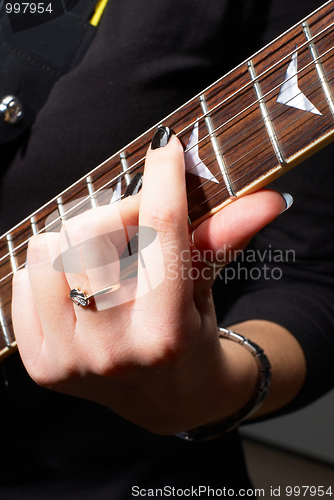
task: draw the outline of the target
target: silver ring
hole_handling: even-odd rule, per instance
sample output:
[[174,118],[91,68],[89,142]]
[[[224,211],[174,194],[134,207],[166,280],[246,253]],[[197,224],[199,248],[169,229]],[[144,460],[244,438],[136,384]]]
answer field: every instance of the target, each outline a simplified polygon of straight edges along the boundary
[[81,289],[77,288],[71,290],[68,296],[71,301],[76,305],[82,307],[87,307],[90,303],[92,298],[109,293],[115,291],[119,289],[121,285],[120,281],[119,283],[110,286],[106,288],[100,290],[89,295]]

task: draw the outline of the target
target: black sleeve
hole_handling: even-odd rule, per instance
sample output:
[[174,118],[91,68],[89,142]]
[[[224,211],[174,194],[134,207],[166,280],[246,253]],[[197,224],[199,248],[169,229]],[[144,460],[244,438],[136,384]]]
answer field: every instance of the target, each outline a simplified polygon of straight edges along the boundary
[[334,246],[333,229],[334,225],[333,194],[332,158],[334,149],[330,146],[274,183],[271,187],[281,192],[288,191],[294,196],[294,205],[258,234],[237,261],[222,273],[215,285],[215,297],[220,325],[225,326],[253,319],[268,320],[279,324],[288,329],[297,339],[305,353],[307,365],[307,375],[305,383],[297,398],[279,413],[285,413],[302,407],[319,397],[334,386],[334,371],[332,367],[334,356]]

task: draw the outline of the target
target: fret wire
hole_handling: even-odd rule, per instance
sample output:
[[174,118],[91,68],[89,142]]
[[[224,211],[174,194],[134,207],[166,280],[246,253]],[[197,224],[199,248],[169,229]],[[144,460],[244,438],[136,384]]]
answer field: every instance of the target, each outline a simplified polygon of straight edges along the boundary
[[[12,332],[11,314],[6,316],[3,312],[3,316],[2,320],[4,322],[2,326],[1,319],[0,320],[0,331],[2,331],[3,335],[3,337],[6,343],[6,347],[10,347],[13,343],[15,341],[15,337]],[[2,304],[2,308],[6,307],[10,308],[12,299],[11,295],[8,295],[8,301]],[[6,331],[6,338],[3,330],[3,326],[5,327]],[[6,322],[7,319],[7,324]]]
[[222,175],[230,197],[233,199],[235,198],[236,194],[228,172],[225,163],[222,152],[215,134],[214,128],[209,112],[204,93],[200,97],[200,101],[203,113],[205,116],[205,122],[210,136],[211,142],[216,158],[219,167]]
[[[258,105],[258,99],[221,125],[217,127],[214,131],[215,132],[219,130],[223,127],[228,124],[243,113],[248,110],[253,106]],[[113,182],[120,177],[124,173],[122,172],[96,190],[95,193],[99,192],[101,190],[106,188],[109,184]],[[128,172],[130,172],[137,167],[146,160],[146,156],[144,156],[128,168]],[[211,136],[207,134],[193,146],[185,150],[185,153]],[[262,96],[266,97],[279,88],[282,85],[280,84],[275,87]],[[298,74],[312,65],[312,61],[305,66],[299,70],[298,70],[297,74]],[[320,56],[322,57],[333,50],[334,50],[334,47],[332,47]],[[201,122],[199,121],[205,117],[203,116],[191,123]],[[210,113],[217,108],[217,106],[211,110],[210,109]],[[182,131],[177,134],[177,136],[181,135]],[[310,87],[316,83],[314,82],[308,87]],[[68,211],[72,210],[77,207],[73,207]],[[81,200],[83,201],[79,203],[82,203],[86,200]],[[290,54],[292,54],[296,51],[294,51]],[[76,206],[80,204],[78,203]]]
[[[265,143],[266,141],[261,142],[256,148],[254,148],[246,153],[246,154],[239,158],[233,163],[229,166],[229,168],[233,167],[237,162],[243,159],[249,154]],[[217,194],[221,193],[226,190],[225,189],[220,190]],[[207,159],[214,155],[213,153],[207,157],[205,158]],[[241,176],[236,179],[236,180],[240,180],[243,176]],[[195,190],[189,193],[187,194],[189,195],[196,191]],[[279,132],[283,131],[286,127],[282,128]],[[207,180],[203,183],[205,184],[209,182],[209,180]],[[311,88],[310,87],[315,84],[313,83],[307,88]],[[284,108],[283,104],[278,108]],[[299,118],[297,118],[293,121],[298,121]],[[105,187],[108,183],[107,184],[101,187],[100,189]],[[247,173],[251,172],[253,169],[247,172]],[[321,101],[320,104],[321,104],[325,101]],[[258,120],[257,123],[258,123],[262,120]],[[198,206],[193,209],[193,210],[197,208],[198,208]],[[288,124],[291,125],[291,122]],[[118,198],[121,199],[122,197]]]
[[[215,132],[216,132],[231,122],[236,118],[255,105],[259,104],[258,100],[256,100],[249,105],[245,108],[229,119],[224,123],[217,127],[216,126]],[[280,83],[272,89],[265,94],[264,93],[263,98],[267,97],[273,92],[281,87],[282,83]],[[195,147],[209,137],[209,135],[206,135],[190,148],[185,150],[185,153],[194,147]],[[297,74],[301,73],[303,71],[312,65],[314,61],[312,61],[299,70],[298,69]],[[333,46],[320,56],[321,57],[334,50],[334,46]],[[294,77],[290,77],[289,79],[285,80],[285,82],[289,81],[289,80]],[[212,108],[211,113],[216,108]],[[314,82],[312,85],[317,82]]]
[[[300,116],[299,117],[294,119],[292,122],[290,120],[289,125],[287,125],[278,131],[278,132],[282,132],[288,128],[292,124],[300,119]],[[254,167],[253,169],[249,170],[248,170],[246,174],[244,174],[236,179],[234,180],[237,181],[239,180],[250,172],[251,172],[258,167]],[[305,111],[301,116],[305,116],[307,113],[307,111]],[[318,104],[321,104],[325,102],[325,99],[324,99]],[[239,159],[243,159],[246,155],[247,157],[248,152],[245,155]],[[315,126],[310,130],[315,130],[316,128],[316,126]],[[237,161],[232,164],[229,166],[233,166]],[[264,143],[263,141],[259,146],[263,145]],[[252,150],[253,151],[254,151],[258,148],[257,147]],[[283,106],[282,104],[281,108]]]
[[[221,101],[214,107],[210,111],[211,113],[223,105],[227,102],[235,97],[241,92],[242,92],[251,86],[251,82],[249,82],[243,86],[225,99]],[[286,59],[290,59],[296,50],[292,51],[257,76],[261,78],[274,69]],[[225,78],[229,73],[233,72],[247,62],[244,62],[225,75],[220,79],[212,85],[211,85],[201,93],[205,93],[213,87],[217,83]],[[322,35],[329,29],[334,26],[334,22],[328,26],[316,35],[312,37],[311,41]],[[178,133],[180,134],[183,133],[194,125],[198,120],[195,120],[194,122],[188,125]],[[304,42],[297,48],[300,50],[306,47],[309,42]],[[297,74],[301,71],[306,68],[303,68],[297,72]],[[322,58],[328,51],[321,55]],[[333,46],[332,48],[328,50],[333,50]],[[275,87],[276,90],[279,86]],[[197,97],[196,95],[194,99]]]
[[[104,189],[112,182],[120,177],[123,173],[123,172],[119,174],[95,191],[95,194]],[[84,199],[79,202],[73,207],[65,212],[67,216],[69,212],[70,212],[75,209],[81,204],[86,202],[88,198]],[[47,225],[42,229],[37,233],[39,234],[44,231],[53,224],[62,218],[58,218],[51,223],[52,224]],[[140,159],[133,165],[128,169],[130,171],[137,167],[143,160],[144,159]],[[243,110],[236,115],[237,116],[241,115],[245,110],[247,110],[256,103],[256,101]],[[17,248],[18,249],[29,241],[28,239],[27,241],[20,244]],[[226,124],[223,124],[216,128],[215,131],[218,130],[224,126]],[[6,257],[10,254],[7,254],[0,258],[0,262]],[[224,123],[227,123],[231,121],[236,117],[234,117]],[[308,88],[309,88],[317,82],[313,82],[315,83],[310,84]],[[325,54],[334,49],[330,48]],[[206,138],[204,138],[197,142],[199,143],[201,142]],[[285,105],[281,105],[279,108],[283,107]],[[204,185],[205,184],[210,181],[205,181]],[[266,94],[264,95],[268,95],[271,91]],[[205,137],[207,138],[210,136],[208,135]],[[259,123],[259,119],[258,121],[255,123]],[[308,67],[311,63],[306,66]],[[236,138],[234,136],[233,140]],[[263,145],[261,143],[259,146]],[[231,166],[230,164],[229,169]],[[59,196],[58,199],[60,198]],[[122,198],[121,196],[120,199]]]
[[[81,200],[75,205],[63,213],[63,215],[58,217],[50,223],[46,225],[35,234],[40,234],[44,232],[53,225],[57,222],[61,221],[63,216],[63,218],[73,211],[77,209],[80,205],[85,203],[89,200],[89,196]],[[95,195],[104,189],[111,183],[116,179],[117,179],[123,175],[123,172],[122,172],[109,181],[94,192]],[[15,249],[16,251],[25,245],[27,245],[30,239],[29,237],[28,239],[18,245]],[[0,258],[0,262],[6,258],[11,254],[7,253]],[[132,170],[137,164],[143,160],[139,160],[136,164],[130,167],[129,170]],[[114,202],[120,201],[124,197],[122,195]],[[62,199],[58,196],[57,201]],[[55,210],[53,210],[47,215],[49,215]],[[63,207],[61,200],[60,205]],[[82,187],[81,191],[85,190]],[[1,278],[0,281],[1,284]],[[59,203],[58,206],[59,207]]]
[[120,155],[121,164],[124,175],[125,181],[128,187],[129,183],[130,185],[131,180],[130,176],[128,172],[129,167],[126,155],[124,152],[121,152]]
[[[251,86],[251,82],[249,82],[212,108],[211,113],[216,109],[225,104],[229,100],[237,96],[237,94]],[[261,78],[274,69],[286,59],[288,59],[294,54],[295,50],[292,51],[264,71],[259,74],[258,78]],[[232,73],[238,69],[244,64],[246,64],[246,61],[243,62],[201,92],[201,94],[204,94],[210,90],[214,86],[225,79],[228,75]],[[292,27],[286,32],[282,34],[277,38],[268,44],[259,51],[255,53],[252,57],[258,54],[271,45],[275,42],[282,38],[295,28],[299,26],[304,21],[302,20]],[[312,41],[326,33],[327,30],[334,26],[334,22],[312,37]],[[193,126],[199,120],[195,120],[195,121],[183,128],[179,133],[179,134],[183,133]],[[307,46],[308,42],[303,42],[298,48],[298,50],[302,49]],[[308,19],[314,15],[319,9],[316,10],[304,19]],[[190,102],[196,99],[200,94],[197,94]],[[323,5],[321,8],[325,7]],[[169,118],[170,114],[167,118]]]
[[[325,51],[325,54],[329,52],[333,49],[329,49],[326,53]],[[111,181],[113,180],[109,181],[106,185],[110,184],[110,183],[114,181]],[[315,37],[313,38],[319,37],[321,33],[319,34]],[[131,170],[133,170],[134,166],[131,166]],[[188,127],[189,129],[191,125],[188,125]],[[299,47],[299,51],[300,49],[302,47]],[[324,54],[322,54],[322,58],[324,55]],[[221,102],[220,105],[222,105]],[[179,135],[181,133],[180,131]],[[138,163],[141,161],[137,162]],[[286,57],[288,57],[287,55]],[[40,230],[39,232],[41,232]],[[327,27],[327,29],[328,29],[328,28]],[[323,29],[323,31],[324,31],[324,30]],[[299,72],[298,71],[298,73],[299,73]],[[322,100],[322,102],[323,102],[323,101]],[[97,166],[97,168],[98,168],[98,167]],[[69,189],[70,189],[70,188],[69,187]],[[37,211],[37,213],[38,213],[38,212]],[[19,227],[19,226],[18,225],[18,227]],[[21,267],[21,266],[20,265],[20,267]]]
[[6,238],[7,238],[7,244],[9,251],[9,253],[10,261],[13,273],[15,274],[17,270],[17,266],[16,259],[14,253],[15,250],[13,244],[12,237],[11,233],[9,233]]
[[252,79],[255,92],[258,99],[259,106],[264,123],[273,148],[277,157],[278,161],[282,164],[286,164],[285,158],[274,129],[273,125],[265,100],[264,100],[260,83],[259,83],[255,68],[251,59],[248,63],[248,67],[251,78]]
[[[247,87],[252,84],[250,82],[244,86],[226,99],[217,104],[214,108],[212,108],[211,112],[218,108],[218,106],[221,106],[241,92]],[[270,71],[283,61],[291,56],[295,51],[295,50],[286,55],[273,65],[269,68],[260,74],[258,78],[260,78]],[[332,27],[334,26],[334,23],[331,24],[312,37],[312,41],[321,36]],[[179,132],[178,135],[179,135],[192,126],[199,120],[196,120],[190,124]],[[142,161],[146,158],[143,157],[128,169],[130,171]],[[218,82],[224,79],[226,76],[225,74],[221,79],[209,86],[206,90],[208,90],[214,86]],[[305,42],[297,48],[299,50],[305,47],[309,42]],[[299,25],[298,24],[297,24],[285,33],[281,35],[281,37],[286,35],[290,31]],[[264,95],[264,97],[279,87],[279,85]],[[333,47],[320,56],[322,57],[332,50],[333,50]],[[107,185],[114,180],[120,176],[118,174],[113,180],[109,181],[106,185]],[[314,13],[307,17],[307,19],[316,13],[318,11],[314,11]],[[232,72],[243,64],[243,63],[231,71]],[[297,74],[308,66],[307,66],[298,71]],[[222,126],[218,127],[218,129],[225,125],[224,123]],[[190,102],[195,99],[194,97]],[[204,140],[207,136],[200,141]],[[100,167],[96,167],[97,170]],[[271,45],[272,42],[267,46]]]
[[[208,198],[199,205],[198,205],[192,209],[189,213],[189,214],[200,207],[201,206],[211,200],[216,196],[222,193],[225,189],[225,188],[213,194],[210,198]],[[266,141],[263,141],[263,142],[251,150],[247,151],[242,157],[238,158],[235,162],[230,165],[229,164],[229,168],[233,167],[237,162],[243,159],[249,154],[255,151],[259,146],[263,145]],[[257,165],[251,169],[247,170],[247,172],[233,180],[233,182],[236,182],[242,179],[244,176],[257,169],[259,165]],[[288,125],[279,130],[278,132],[280,132],[284,131],[287,127],[291,125],[291,121]],[[301,117],[297,117],[292,123],[294,123],[294,121],[299,121],[297,120]],[[325,98],[324,100],[320,102],[320,104],[325,103]],[[316,125],[313,129],[313,130],[316,129]],[[306,115],[307,111],[303,114]],[[268,138],[267,141],[269,140]]]
[[302,25],[305,36],[309,44],[309,48],[314,61],[316,70],[324,92],[327,100],[328,105],[333,115],[334,115],[334,101],[333,96],[326,77],[325,73],[318,51],[317,47],[312,40],[312,35],[308,23],[304,22]]
[[2,309],[2,305],[0,303],[0,324],[4,339],[7,347],[11,347],[10,346],[12,342],[10,338],[10,335],[7,329],[7,325],[5,323],[5,319],[3,315]]
[[[108,185],[114,182],[121,177],[122,177],[123,173],[122,171],[121,173],[116,175],[113,179],[110,180],[99,188],[94,191],[95,196],[97,194],[104,189],[106,189]],[[82,197],[84,198],[77,203],[77,204],[72,207],[69,208],[65,213],[66,216],[77,209],[80,205],[84,204],[89,200],[89,196],[87,197]],[[62,219],[58,218],[57,218],[49,224],[45,226],[44,230],[49,228],[50,227],[56,222]],[[133,166],[132,166],[128,169],[131,170]],[[83,188],[79,191],[83,191],[84,189]],[[140,163],[143,160],[139,160]]]
[[91,176],[88,176],[86,179],[87,187],[89,194],[89,196],[91,201],[92,209],[97,208],[97,203],[95,193]]
[[[274,68],[283,61],[291,56],[295,51],[291,52],[282,58],[277,62],[269,68],[259,75],[259,78],[263,76]],[[211,112],[219,106],[223,105],[226,101],[236,96],[236,94],[242,91],[252,83],[250,81],[248,84],[240,89],[235,93],[230,96],[226,99],[217,104],[215,108],[212,108]],[[257,54],[259,53],[276,41],[285,36],[291,31],[301,23],[298,23],[292,27],[284,33],[279,37],[271,42],[265,47],[256,53]],[[312,41],[321,36],[333,26],[334,26],[334,23],[331,24],[312,37]],[[205,91],[207,91],[219,82],[223,80],[226,76],[234,71],[245,63],[241,63],[240,65],[235,68],[218,80],[208,87]],[[197,120],[189,125],[179,132],[179,135],[189,128],[199,120]],[[308,19],[319,11],[325,6],[323,6],[318,9],[304,19]],[[309,42],[304,42],[298,49],[304,48]],[[334,48],[330,49],[321,56],[322,57]],[[95,172],[99,167],[98,165],[94,170]],[[133,169],[134,166],[131,166],[129,170]],[[189,102],[193,101],[196,97],[194,98],[189,101]],[[136,164],[140,163],[141,159]],[[73,185],[68,188],[69,190]],[[154,128],[152,126],[152,131]],[[174,115],[173,114],[168,116]]]
[[[63,225],[66,220],[67,213],[64,209],[62,198],[61,196],[57,198],[58,212],[59,210],[60,219]],[[59,221],[59,218],[52,222],[53,225],[58,219]]]
[[[300,116],[288,124],[277,132],[282,132],[292,124],[290,123],[293,123],[299,120]],[[244,174],[236,179],[234,180],[237,181],[241,179],[250,172],[251,172],[257,168],[257,166],[253,167],[253,169],[249,170],[248,170],[246,174]],[[324,99],[318,104],[323,104],[326,100]],[[317,127],[315,126],[310,130],[316,130]],[[307,111],[305,111],[302,116],[305,116],[307,113]],[[245,153],[247,154],[243,156],[245,157],[248,153]],[[253,149],[253,150],[254,151],[256,148]]]
[[[236,135],[233,135],[233,137],[230,141],[224,142],[224,149],[226,152],[226,147],[232,142],[236,139],[241,138],[244,133],[252,129],[256,125],[260,124],[262,122],[262,118],[252,122],[252,126],[242,130],[242,132]],[[281,104],[271,114],[272,116],[276,115],[279,116],[283,113],[277,114],[280,110],[284,113],[286,111],[285,105]],[[309,90],[309,89],[318,82],[314,82],[308,86],[305,90]],[[232,164],[227,167],[230,168],[236,164],[242,157],[237,160]],[[188,196],[193,193],[200,188],[195,188],[192,192],[188,192]],[[201,187],[211,181],[207,180],[201,184]],[[212,154],[202,159],[204,161],[212,156]],[[265,143],[263,142],[259,144],[256,146],[259,147]],[[333,69],[328,75],[334,71]],[[321,101],[320,104],[321,104],[325,101]],[[296,121],[300,118],[298,118],[293,121]],[[279,130],[281,131],[286,128]],[[193,167],[195,168],[198,164]],[[291,125],[291,122],[288,123]],[[238,180],[240,179],[235,179]]]
[[[0,279],[0,283],[5,280],[10,276],[11,276],[17,271],[25,267],[26,261],[22,264],[18,265],[16,259],[15,255],[17,256],[22,252],[27,250],[27,244],[28,244],[31,237],[29,239],[24,242],[25,247],[21,244],[17,247],[14,248],[14,245],[13,248],[13,255],[15,251],[15,253],[14,258],[15,256],[15,271],[12,270],[12,271],[8,273]],[[6,253],[7,257],[11,258],[11,253]],[[5,263],[9,261],[7,259],[7,261]]]
[[[324,33],[334,25],[334,23],[333,23],[326,28],[313,37],[311,39],[315,39],[320,36]],[[99,189],[98,191],[105,188],[105,187],[116,179],[120,177],[121,173],[114,177],[114,178],[100,188]],[[293,54],[295,51],[293,51],[278,62],[270,68],[269,69],[265,71],[267,72],[270,70],[278,64],[283,60],[289,57],[289,55]],[[133,170],[139,163],[145,159],[145,157],[141,158],[143,159],[138,160],[135,164],[131,166],[128,170],[129,171]],[[333,50],[333,46],[320,56],[321,57],[322,57]],[[225,101],[221,101],[215,108],[212,108],[211,112],[219,106],[221,106],[226,100]],[[312,63],[310,63],[296,73],[299,73],[309,66]],[[264,95],[268,95],[272,92],[277,88],[280,86],[277,86],[266,94]],[[223,124],[215,129],[218,130],[221,128],[226,125],[226,121],[225,124]],[[299,50],[309,42],[305,42],[305,43],[301,45],[298,49]],[[197,142],[199,143],[206,139],[209,136],[207,136]],[[256,103],[252,103],[251,105],[246,108],[241,113],[248,109],[250,107]],[[235,97],[236,92],[235,94],[230,95],[228,99]],[[182,130],[185,130],[191,126],[191,124],[185,128]],[[266,73],[264,72],[259,75],[259,77],[260,77]],[[244,89],[242,88],[237,91],[238,93]],[[177,134],[179,135],[184,131],[181,131]],[[236,117],[237,115],[231,119],[228,121],[230,121]],[[192,123],[195,123],[200,120],[196,120],[196,121]],[[40,232],[43,230],[39,231]]]
[[[189,210],[189,214],[193,211],[197,209],[205,203],[211,200],[212,199],[216,196],[227,190],[225,185],[224,188],[219,191],[203,202],[195,207],[190,211]],[[252,150],[249,151],[235,162],[229,166],[229,168],[242,159],[243,159],[250,153],[256,150],[259,146],[263,145],[265,141],[262,142],[262,143]],[[250,172],[251,172],[257,168],[258,168],[258,165],[252,169],[247,171],[247,173],[240,176],[235,179],[235,181],[237,181],[241,179]],[[0,279],[0,283],[6,279],[7,278],[13,276],[13,272],[2,278]],[[291,125],[290,121],[289,125],[279,130],[280,133],[282,131],[286,128]],[[18,270],[24,267],[24,264],[20,265],[22,266],[17,267]],[[320,102],[320,104],[325,103],[325,98],[324,100]],[[299,117],[294,120],[294,121],[298,121]],[[212,153],[209,157],[214,155],[214,153]],[[284,106],[282,105],[279,107],[281,108]],[[303,114],[306,115],[307,111]],[[334,71],[333,69],[331,72]],[[39,231],[42,232],[43,230]],[[315,126],[314,129],[316,128]]]
[[38,234],[38,230],[36,220],[34,216],[33,215],[30,219],[30,223],[33,235],[34,235]]
[[[280,62],[287,58],[296,51],[293,51],[269,68],[264,72],[259,75],[259,78],[266,73],[270,71],[273,67],[277,66]],[[225,101],[221,101],[216,107],[212,108],[211,112],[216,109],[223,104],[229,99],[235,97],[236,93],[228,97]],[[334,25],[333,23],[313,37],[314,39],[320,36],[324,33]],[[139,160],[133,165],[127,171],[132,171],[139,163],[146,158],[144,157]],[[120,175],[116,176],[102,187],[102,189],[106,186],[118,178],[122,174],[118,174]],[[251,105],[246,108],[235,116],[228,121],[230,121],[240,114],[256,103],[252,103]],[[279,87],[281,86],[279,85],[267,93],[264,97],[268,95]],[[225,123],[218,127],[217,127],[215,131],[219,130],[221,128],[226,125],[226,121]],[[333,48],[329,49],[323,54],[320,56],[322,57],[331,51]],[[179,136],[185,130],[193,124],[191,124],[178,133]],[[302,71],[312,63],[309,63],[308,65],[297,72],[297,74]],[[303,48],[308,42],[303,43],[298,49]],[[204,140],[209,136],[207,136],[196,143],[198,144]],[[243,90],[245,86],[240,89],[236,92],[239,92]],[[194,120],[193,125],[195,123],[201,120]],[[184,152],[188,152],[191,148],[190,148]],[[251,85],[250,81],[247,85]],[[98,191],[101,190],[100,187]]]
[[[46,229],[59,220],[61,219],[59,218],[58,218],[50,224],[46,226],[38,232],[38,234],[42,233]],[[20,249],[23,245],[28,244],[26,243],[30,240],[27,240],[16,247],[16,251]],[[230,165],[229,166],[230,169],[237,162],[244,158],[242,157],[237,160],[237,161]],[[105,185],[98,189],[100,190],[107,186],[109,184],[108,183]],[[202,186],[211,181],[207,180],[202,184]],[[4,259],[7,255],[7,258],[9,254],[8,254],[4,256],[0,259],[0,260]],[[195,190],[191,191],[193,192],[188,193],[188,196],[195,192]],[[234,139],[239,137],[238,136],[234,136],[232,140],[236,140]],[[78,203],[75,207],[71,207],[74,209],[80,204]],[[259,143],[258,147],[262,145],[264,143]],[[230,140],[228,143],[225,143],[225,146],[231,142]],[[283,108],[284,106],[282,105],[278,108]],[[262,120],[258,120],[258,121],[254,123],[258,123]],[[315,84],[314,83],[309,86],[310,89],[310,87]],[[210,158],[211,154],[206,158]],[[238,135],[241,137],[242,133]],[[0,280],[0,284],[1,282],[3,280]],[[66,214],[70,211],[71,210],[69,210]],[[86,200],[82,200],[82,202],[84,201]],[[239,180],[239,177],[238,179],[235,180]],[[248,130],[251,128],[247,129]],[[120,199],[122,198],[121,196]]]
[[[4,296],[2,296],[1,301],[1,309],[3,312],[6,306],[7,306],[9,310],[11,308],[12,294],[10,293],[8,293]],[[9,316],[8,314],[7,317],[3,314],[3,320],[7,335],[10,343],[13,342],[10,340],[12,336],[9,328],[7,327],[9,326],[8,323],[6,325],[6,320]],[[1,327],[2,326],[1,324],[1,320],[0,323]],[[11,291],[11,286],[10,289]]]
[[[253,106],[258,105],[258,100],[255,101],[228,120],[224,123],[217,127],[213,132],[216,132],[231,122],[236,118],[246,111],[247,111]],[[132,171],[135,168],[142,162],[144,162],[147,156],[144,156],[128,168],[128,172]],[[186,128],[188,128],[196,123],[202,121],[200,120],[206,117],[204,115],[197,119],[178,133],[177,136],[181,135]],[[186,149],[185,153],[191,150],[191,149],[210,137],[210,135],[208,134],[191,147]],[[104,189],[112,182],[119,178],[121,174],[119,174],[98,189]],[[279,88],[283,84],[279,84],[262,96],[266,97]],[[296,72],[298,74],[300,73],[312,65],[312,62],[311,62]],[[334,45],[320,56],[323,57],[330,52],[334,50]],[[213,108],[210,111],[211,115],[216,108],[222,104],[220,103]],[[259,78],[265,73],[261,73],[258,77]],[[289,55],[293,54],[296,51],[292,51]],[[311,87],[315,82],[308,86]],[[250,85],[253,82],[249,82]],[[334,25],[333,22],[331,26]],[[298,50],[301,48],[299,46]]]

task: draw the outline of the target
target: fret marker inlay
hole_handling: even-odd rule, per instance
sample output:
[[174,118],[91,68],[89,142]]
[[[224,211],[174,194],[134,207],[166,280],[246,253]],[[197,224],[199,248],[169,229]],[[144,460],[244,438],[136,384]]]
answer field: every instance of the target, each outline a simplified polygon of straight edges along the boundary
[[[121,195],[122,197],[121,190],[121,178],[120,176],[114,189],[112,197],[110,201],[110,204],[116,203],[121,200]],[[126,175],[128,175],[127,173]]]
[[312,104],[302,91],[298,88],[298,79],[297,72],[298,74],[297,63],[297,50],[292,56],[292,58],[286,72],[285,77],[276,102],[292,107],[305,111],[311,112],[318,115],[321,115],[317,108]]
[[198,149],[198,139],[199,135],[198,128],[198,122],[196,122],[193,129],[188,143],[186,149],[184,156],[185,162],[185,171],[189,173],[214,182],[219,183],[218,181],[209,170],[202,161],[199,156]]

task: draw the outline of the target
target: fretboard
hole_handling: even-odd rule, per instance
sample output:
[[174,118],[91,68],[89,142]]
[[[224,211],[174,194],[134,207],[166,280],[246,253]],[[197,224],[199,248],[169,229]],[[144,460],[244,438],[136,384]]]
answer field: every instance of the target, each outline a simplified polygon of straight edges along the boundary
[[[195,226],[236,198],[261,188],[299,163],[334,139],[334,101],[332,93],[334,78],[334,4],[330,1],[229,73],[160,122],[173,129],[185,146],[189,223]],[[16,344],[11,319],[12,275],[25,266],[27,246],[30,236],[45,231],[59,231],[63,220],[85,210],[121,199],[132,176],[143,169],[146,152],[153,134],[155,126],[103,163],[0,238],[0,357],[3,358],[15,350]]]

